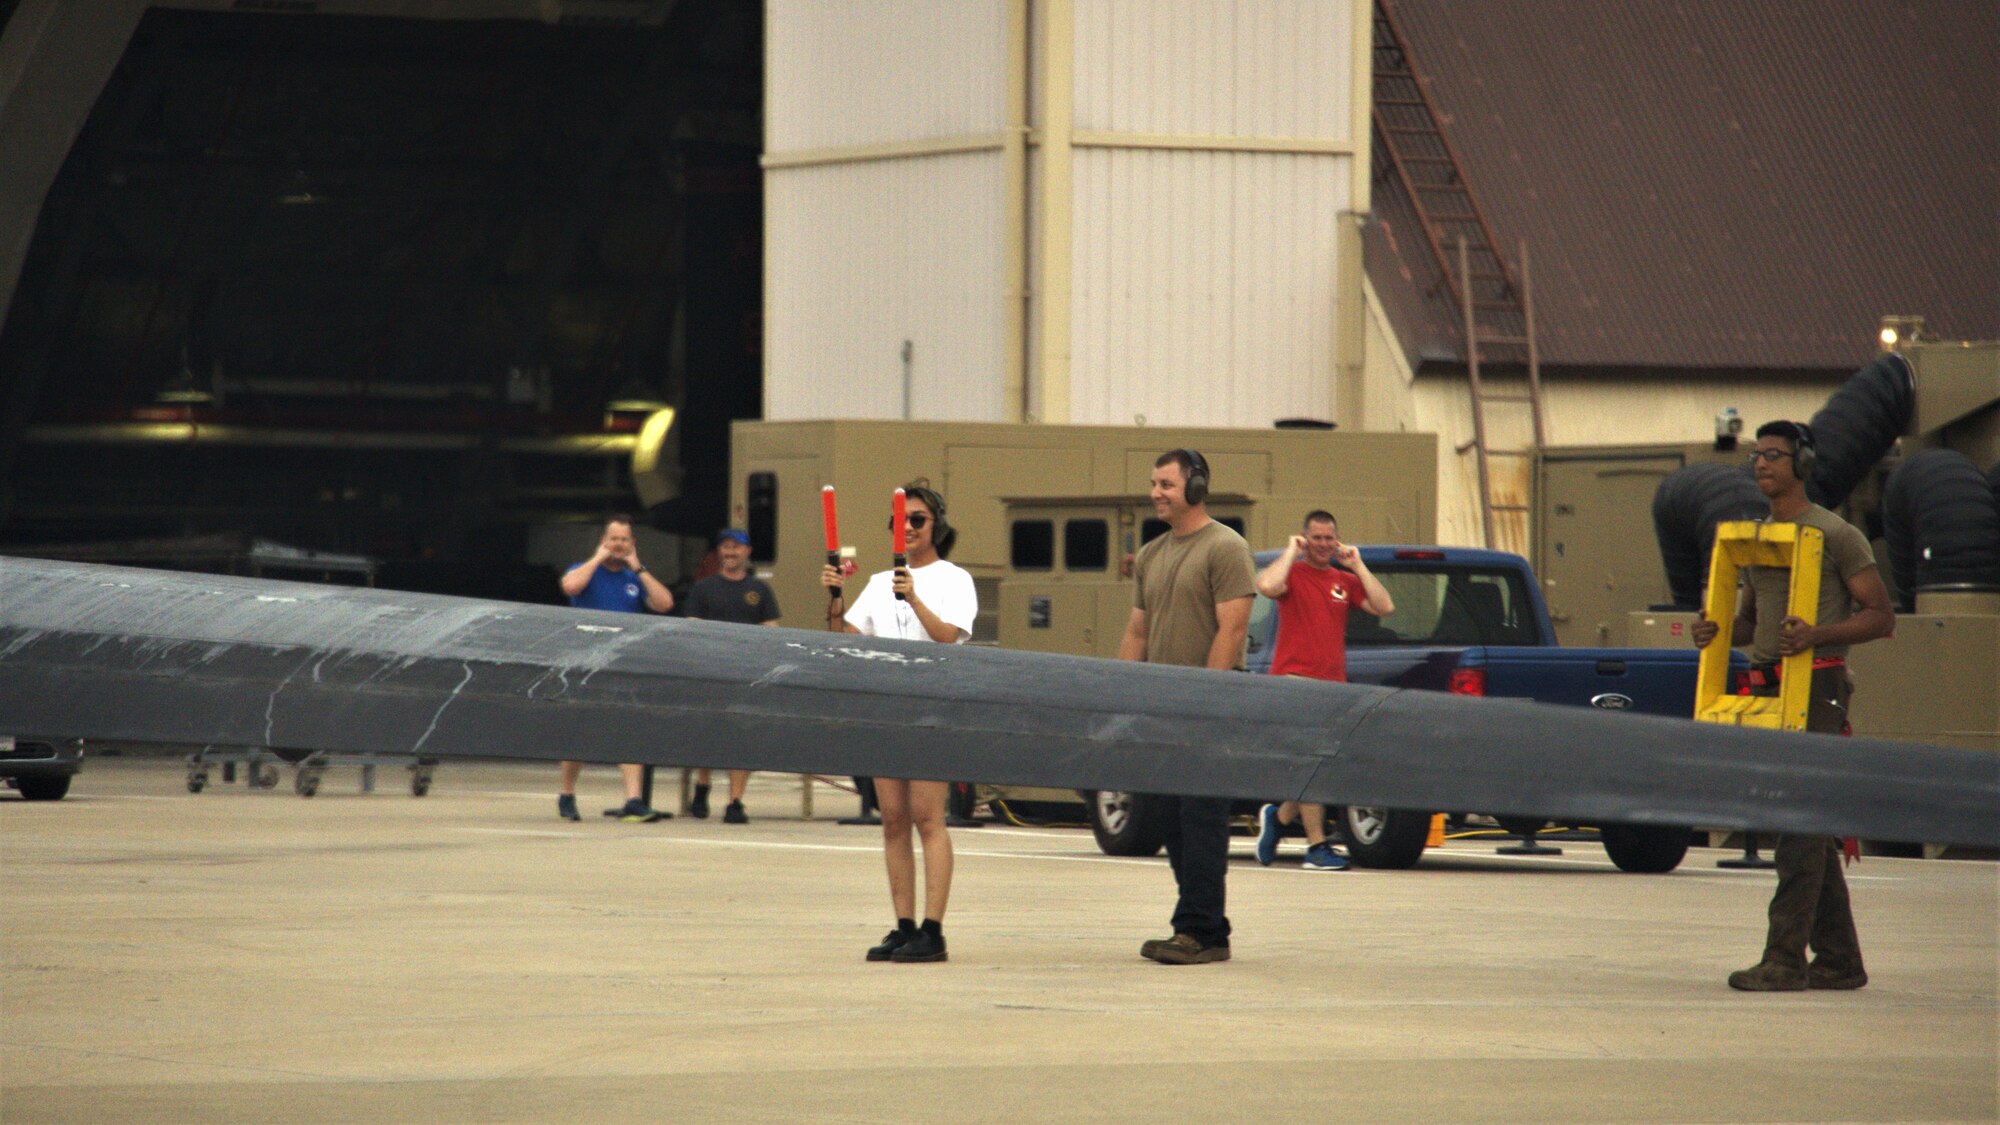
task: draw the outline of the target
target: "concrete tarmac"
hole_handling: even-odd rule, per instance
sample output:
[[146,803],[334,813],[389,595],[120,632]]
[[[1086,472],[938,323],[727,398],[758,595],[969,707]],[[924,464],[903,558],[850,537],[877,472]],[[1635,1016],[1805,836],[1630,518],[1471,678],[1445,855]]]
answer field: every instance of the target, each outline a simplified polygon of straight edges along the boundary
[[2000,868],[1985,862],[1866,859],[1849,872],[1872,984],[1857,993],[1736,994],[1723,978],[1758,957],[1772,874],[1716,869],[1727,853],[1699,849],[1671,876],[1623,875],[1587,842],[1554,859],[1499,859],[1491,841],[1450,843],[1407,872],[1305,873],[1296,841],[1266,870],[1239,836],[1229,889],[1236,958],[1227,964],[1168,968],[1138,958],[1141,941],[1167,935],[1173,883],[1165,861],[1102,857],[1086,831],[995,827],[960,831],[947,965],[864,964],[862,955],[891,922],[876,829],[835,826],[854,798],[821,789],[818,821],[800,822],[795,778],[757,777],[747,826],[684,818],[637,826],[597,815],[619,798],[615,770],[586,771],[581,824],[554,817],[555,765],[444,763],[429,797],[411,798],[399,770],[362,796],[353,771],[330,772],[315,799],[234,785],[189,795],[176,762],[96,758],[62,803],[0,803],[0,1121],[1174,1122],[1279,1120],[1697,1122],[1996,1121],[2000,1107]]

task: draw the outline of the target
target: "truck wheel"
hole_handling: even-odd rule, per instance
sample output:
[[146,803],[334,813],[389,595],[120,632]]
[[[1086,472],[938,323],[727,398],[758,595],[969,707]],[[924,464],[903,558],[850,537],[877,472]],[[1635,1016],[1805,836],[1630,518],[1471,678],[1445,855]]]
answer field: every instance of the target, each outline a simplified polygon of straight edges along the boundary
[[17,778],[17,786],[24,799],[32,801],[48,801],[62,799],[69,790],[72,778],[68,775],[55,777],[27,778]]
[[1407,869],[1417,863],[1426,847],[1432,816],[1430,812],[1374,807],[1348,806],[1340,808],[1338,820],[1348,841],[1348,855],[1355,864],[1365,867],[1384,869]]
[[1623,871],[1635,873],[1664,873],[1674,870],[1682,861],[1690,845],[1691,830],[1685,827],[1630,824],[1606,824],[1600,827],[1602,843],[1610,859]]
[[1162,801],[1152,795],[1117,791],[1090,791],[1087,797],[1092,830],[1101,851],[1112,856],[1154,856],[1164,847],[1166,810]]

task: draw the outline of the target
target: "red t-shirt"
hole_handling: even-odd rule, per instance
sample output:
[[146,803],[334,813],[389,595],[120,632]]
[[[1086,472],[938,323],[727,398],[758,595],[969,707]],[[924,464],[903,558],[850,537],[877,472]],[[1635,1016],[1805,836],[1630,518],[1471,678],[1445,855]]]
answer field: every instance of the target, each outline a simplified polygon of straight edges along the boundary
[[1345,637],[1349,610],[1366,599],[1365,587],[1357,575],[1335,566],[1320,570],[1302,558],[1294,563],[1287,577],[1287,594],[1276,601],[1280,626],[1270,674],[1300,676],[1346,682]]

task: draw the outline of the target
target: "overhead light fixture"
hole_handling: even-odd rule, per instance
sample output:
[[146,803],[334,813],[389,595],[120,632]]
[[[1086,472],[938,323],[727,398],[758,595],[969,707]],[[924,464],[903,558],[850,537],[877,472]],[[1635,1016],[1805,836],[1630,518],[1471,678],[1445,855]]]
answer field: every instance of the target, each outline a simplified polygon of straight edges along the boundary
[[1878,338],[1882,352],[1896,352],[1902,345],[1913,342],[1921,335],[1925,319],[1921,316],[1897,315],[1886,315],[1881,318],[1881,325]]

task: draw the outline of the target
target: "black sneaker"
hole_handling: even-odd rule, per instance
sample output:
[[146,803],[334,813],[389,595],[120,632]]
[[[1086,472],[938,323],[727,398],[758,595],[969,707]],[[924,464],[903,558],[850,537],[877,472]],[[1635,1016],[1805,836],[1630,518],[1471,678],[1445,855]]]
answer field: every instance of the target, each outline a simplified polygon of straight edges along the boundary
[[626,822],[653,822],[670,818],[672,814],[653,809],[640,799],[632,798],[627,801],[618,814],[619,819]]
[[689,806],[688,815],[698,819],[705,819],[709,816],[710,810],[708,799],[709,793],[709,787],[704,785],[696,785],[694,789],[694,794]]
[[729,824],[748,824],[748,819],[744,807],[740,801],[731,801],[726,807],[722,822]]
[[898,928],[890,930],[881,943],[869,949],[865,960],[872,962],[890,961],[896,952],[913,939],[921,931],[907,931]]
[[945,941],[941,933],[935,934],[920,929],[890,954],[890,959],[897,963],[917,963],[944,962],[948,960]]

